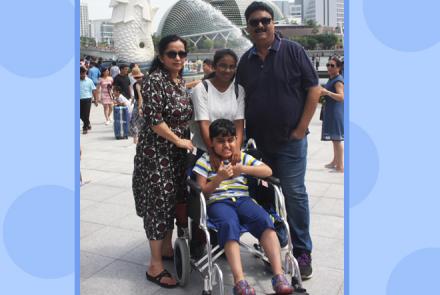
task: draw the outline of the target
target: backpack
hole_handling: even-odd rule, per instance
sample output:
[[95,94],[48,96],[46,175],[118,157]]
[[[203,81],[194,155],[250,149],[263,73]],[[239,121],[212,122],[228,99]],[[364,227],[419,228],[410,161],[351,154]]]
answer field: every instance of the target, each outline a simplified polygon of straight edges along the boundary
[[[239,95],[238,83],[234,82],[234,90],[236,97],[237,100]],[[208,93],[208,82],[207,84],[206,80],[202,80],[203,85],[207,93]]]

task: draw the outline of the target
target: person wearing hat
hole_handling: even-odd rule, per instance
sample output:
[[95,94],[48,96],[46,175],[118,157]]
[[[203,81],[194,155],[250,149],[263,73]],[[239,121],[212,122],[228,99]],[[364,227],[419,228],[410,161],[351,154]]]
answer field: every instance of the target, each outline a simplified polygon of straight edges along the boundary
[[133,137],[134,144],[137,144],[138,136],[140,130],[145,122],[142,113],[142,99],[141,88],[142,80],[144,76],[139,67],[133,67],[131,74],[135,81],[133,85],[134,101],[134,106],[130,123],[130,133]]

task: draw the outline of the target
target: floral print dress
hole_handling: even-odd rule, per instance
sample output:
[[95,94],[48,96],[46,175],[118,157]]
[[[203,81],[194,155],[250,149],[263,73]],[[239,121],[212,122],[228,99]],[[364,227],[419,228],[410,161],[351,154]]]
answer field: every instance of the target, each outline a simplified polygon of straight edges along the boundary
[[190,139],[189,128],[189,122],[192,116],[193,109],[189,95],[187,94],[184,81],[177,83],[172,82],[167,71],[158,69],[145,79],[142,87],[143,109],[145,124],[140,132],[134,160],[134,168],[132,186],[136,207],[137,215],[144,218],[144,226],[148,240],[162,240],[168,231],[173,229],[174,223],[176,201],[187,199],[185,166],[187,151],[176,146],[154,132],[151,127],[165,122],[168,126],[179,138]]

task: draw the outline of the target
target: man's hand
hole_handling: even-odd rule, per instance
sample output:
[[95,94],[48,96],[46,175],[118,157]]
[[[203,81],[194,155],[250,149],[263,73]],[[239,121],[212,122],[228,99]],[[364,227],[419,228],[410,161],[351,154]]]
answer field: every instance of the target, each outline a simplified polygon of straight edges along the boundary
[[299,140],[305,137],[306,133],[306,130],[301,129],[297,128],[298,129],[294,129],[291,134],[290,138],[293,139]]

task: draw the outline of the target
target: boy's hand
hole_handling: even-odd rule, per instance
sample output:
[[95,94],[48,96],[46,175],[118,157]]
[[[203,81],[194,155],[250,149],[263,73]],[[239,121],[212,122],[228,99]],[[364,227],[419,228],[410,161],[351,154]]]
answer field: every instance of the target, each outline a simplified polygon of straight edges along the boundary
[[231,178],[233,175],[233,169],[231,164],[227,164],[226,166],[222,160],[218,169],[217,174],[223,180],[225,180]]
[[234,178],[239,176],[243,173],[244,173],[243,166],[240,161],[239,163],[238,163],[234,165],[232,165],[233,172],[233,176]]

